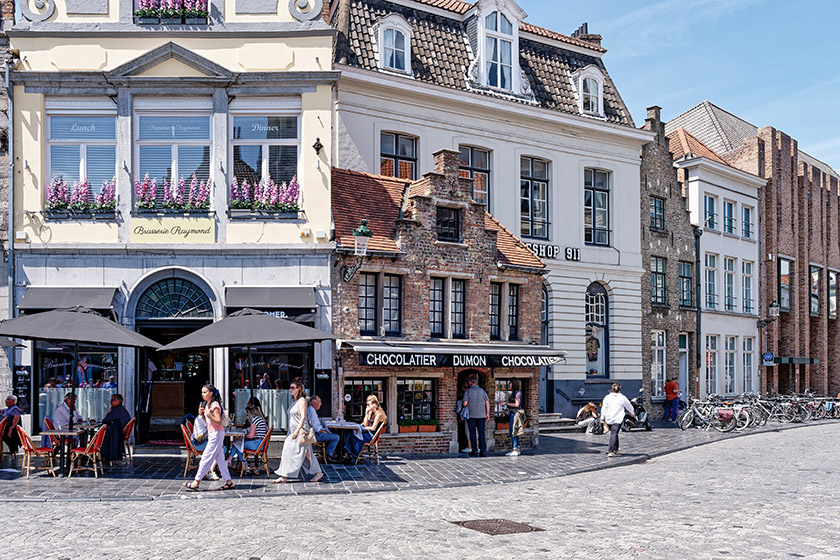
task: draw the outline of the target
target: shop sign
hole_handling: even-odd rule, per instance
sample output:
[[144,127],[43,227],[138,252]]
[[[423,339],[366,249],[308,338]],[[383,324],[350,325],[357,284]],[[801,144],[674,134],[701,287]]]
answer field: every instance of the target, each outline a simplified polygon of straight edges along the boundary
[[559,246],[539,243],[524,243],[530,249],[540,258],[559,259],[562,253],[567,261],[580,261],[580,248],[572,247],[563,248]]
[[186,244],[205,243],[215,243],[215,219],[206,217],[176,217],[142,218],[134,217],[131,222],[131,243],[182,243]]
[[31,381],[32,377],[31,366],[18,366],[14,371],[14,377],[13,381],[14,387],[14,394],[18,399],[18,406],[23,414],[27,414],[30,412],[31,392]]
[[382,352],[361,352],[359,356],[359,364],[365,366],[403,367],[539,367],[559,364],[563,359],[556,356],[511,355],[457,354],[412,353]]

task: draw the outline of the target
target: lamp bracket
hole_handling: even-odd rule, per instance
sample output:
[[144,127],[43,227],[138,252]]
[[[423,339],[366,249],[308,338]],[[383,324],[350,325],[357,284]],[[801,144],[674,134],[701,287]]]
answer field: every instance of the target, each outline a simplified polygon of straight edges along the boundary
[[361,268],[364,260],[364,256],[358,256],[355,264],[350,266],[346,265],[342,267],[342,278],[344,282],[349,282],[353,277]]

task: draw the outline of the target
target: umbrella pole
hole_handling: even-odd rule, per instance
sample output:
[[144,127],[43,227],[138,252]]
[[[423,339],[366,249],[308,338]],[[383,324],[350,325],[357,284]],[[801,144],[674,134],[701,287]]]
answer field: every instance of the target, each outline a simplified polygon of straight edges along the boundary
[[[73,364],[71,374],[71,403],[73,407],[70,411],[68,430],[72,432],[74,421],[74,416],[76,412],[76,378],[78,367],[78,348],[79,344],[76,340],[74,343]],[[70,462],[70,453],[66,453],[66,462],[64,472],[69,472]],[[73,436],[69,436],[72,440]]]
[[252,353],[250,344],[247,345],[248,357],[249,368],[250,390],[250,397],[253,397],[254,386],[255,380],[254,381],[253,366]]

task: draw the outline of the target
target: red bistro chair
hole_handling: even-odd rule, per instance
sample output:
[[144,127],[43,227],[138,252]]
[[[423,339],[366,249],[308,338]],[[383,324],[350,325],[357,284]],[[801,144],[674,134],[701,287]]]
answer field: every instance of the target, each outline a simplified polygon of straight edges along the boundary
[[[75,464],[75,470],[93,470],[96,479],[98,477],[98,472],[104,473],[101,455],[101,449],[106,431],[108,426],[102,425],[86,447],[71,449],[70,458],[70,470],[67,478],[72,476]],[[88,465],[81,466],[81,461],[88,458]],[[97,461],[98,463],[98,471],[97,470]]]
[[[27,478],[32,470],[47,470],[55,477],[53,462],[53,449],[46,447],[36,447],[27,433],[19,425],[16,428],[22,447],[24,455],[23,462],[21,468],[21,474],[22,476],[25,469]],[[31,462],[33,455],[37,458],[41,458],[44,462],[43,466],[37,467],[32,466]]]

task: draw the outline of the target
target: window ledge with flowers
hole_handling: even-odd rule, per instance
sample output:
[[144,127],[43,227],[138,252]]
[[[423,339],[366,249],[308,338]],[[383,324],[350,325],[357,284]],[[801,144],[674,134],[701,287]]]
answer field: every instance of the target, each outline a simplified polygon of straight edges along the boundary
[[139,0],[137,8],[134,12],[134,20],[137,25],[208,25],[208,18],[209,14],[207,0]]
[[[135,215],[192,215],[207,216],[211,214],[210,205],[210,193],[212,186],[212,180],[198,180],[194,173],[188,187],[186,181],[183,177],[170,185],[165,178],[160,188],[155,177],[150,179],[147,173],[142,182],[135,178]],[[158,200],[158,190],[163,196]]]
[[252,219],[295,219],[299,217],[300,211],[299,202],[300,188],[295,175],[290,182],[276,183],[270,179],[251,184],[245,179],[240,184],[235,176],[230,188],[228,217],[233,220]]
[[115,179],[103,183],[98,195],[92,196],[89,182],[85,180],[70,187],[59,178],[52,180],[48,187],[45,208],[45,215],[48,220],[73,220],[86,219],[115,220],[117,215],[115,191]]

